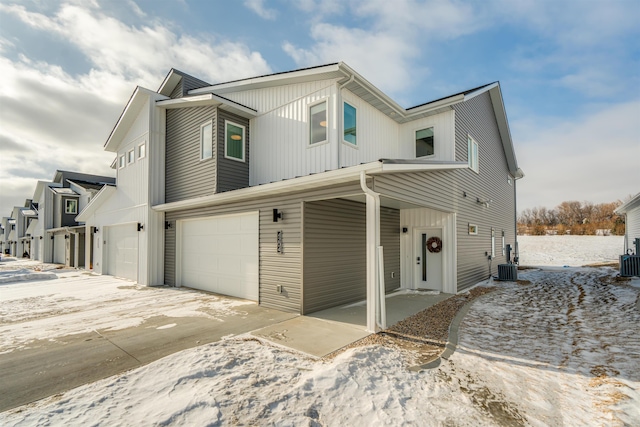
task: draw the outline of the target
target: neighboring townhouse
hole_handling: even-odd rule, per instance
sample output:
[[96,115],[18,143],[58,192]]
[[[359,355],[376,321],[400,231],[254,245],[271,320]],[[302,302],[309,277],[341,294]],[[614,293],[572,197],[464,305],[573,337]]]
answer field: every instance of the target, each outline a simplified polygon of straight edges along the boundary
[[638,193],[628,201],[617,208],[614,213],[625,216],[625,227],[624,254],[633,253],[636,255],[640,255],[640,253],[637,253],[635,243],[636,239],[640,239],[640,193]]
[[2,217],[2,221],[0,225],[0,232],[1,230],[0,238],[1,246],[3,255],[10,255],[11,253],[9,234],[14,226],[9,222],[13,219],[10,217]]
[[57,170],[51,182],[45,181],[39,181],[36,186],[33,199],[37,200],[38,214],[38,221],[33,228],[35,256],[31,258],[47,262],[63,264],[72,267],[91,267],[91,251],[87,263],[85,259],[85,240],[85,225],[75,221],[75,217],[89,202],[104,185],[115,185],[115,178],[111,177]]
[[37,213],[32,207],[31,200],[27,199],[24,206],[17,206],[13,208],[12,217],[9,221],[11,229],[8,237],[11,256],[20,258],[25,257],[30,257],[31,245],[31,237],[28,233],[28,229],[34,220],[37,220]]
[[506,262],[507,244],[516,247],[516,180],[524,175],[518,168],[499,83],[492,83],[407,109],[403,108],[344,63],[340,63],[212,85],[172,69],[157,92],[137,87],[105,144],[105,150],[116,153],[117,187],[104,187],[75,219],[85,223],[94,255],[94,271],[129,278],[142,284],[186,286],[253,300],[268,307],[305,314],[364,299],[367,303],[367,328],[372,331],[385,326],[384,293],[400,288],[458,293],[497,272],[497,265]]

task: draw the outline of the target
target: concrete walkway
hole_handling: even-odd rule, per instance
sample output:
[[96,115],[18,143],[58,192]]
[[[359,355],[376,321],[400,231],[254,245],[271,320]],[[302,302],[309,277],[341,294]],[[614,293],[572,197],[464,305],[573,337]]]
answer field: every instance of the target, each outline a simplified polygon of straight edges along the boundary
[[[69,335],[55,341],[44,340],[30,343],[29,348],[0,354],[0,412],[19,406],[144,365],[176,352],[220,340],[223,336],[243,334],[267,325],[278,323],[299,316],[253,305],[242,306],[242,314],[226,316],[223,322],[202,317],[185,317],[181,318],[160,316],[149,319],[139,326],[115,331],[96,331],[88,333]],[[176,325],[166,329],[167,324]]]

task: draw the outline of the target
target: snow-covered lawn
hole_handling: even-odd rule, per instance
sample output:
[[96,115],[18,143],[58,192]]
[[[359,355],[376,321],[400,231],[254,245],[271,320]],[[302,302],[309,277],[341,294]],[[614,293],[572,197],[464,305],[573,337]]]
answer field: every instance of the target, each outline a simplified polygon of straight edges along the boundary
[[580,266],[597,263],[612,262],[617,262],[619,255],[623,255],[623,248],[624,236],[566,236],[518,236],[520,259],[520,264],[528,266]]
[[[39,402],[0,414],[0,425],[177,425],[306,425],[323,426],[418,425],[423,426],[534,425],[640,425],[640,314],[639,305],[640,280],[618,281],[612,268],[555,268],[520,271],[520,279],[532,281],[529,285],[510,283],[491,283],[502,288],[477,300],[461,324],[459,345],[452,357],[433,370],[410,372],[400,352],[377,346],[350,349],[332,360],[313,360],[304,355],[257,341],[249,336],[234,338],[177,353],[133,371],[78,388]],[[571,265],[577,256],[560,265]]]

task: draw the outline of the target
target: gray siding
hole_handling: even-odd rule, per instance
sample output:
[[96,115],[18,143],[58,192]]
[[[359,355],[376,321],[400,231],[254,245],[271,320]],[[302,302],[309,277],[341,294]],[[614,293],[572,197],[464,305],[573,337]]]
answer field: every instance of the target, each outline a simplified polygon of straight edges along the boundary
[[200,160],[200,126],[209,120],[213,120],[215,130],[216,122],[216,107],[192,107],[167,110],[166,119],[166,153],[165,170],[166,174],[165,197],[166,202],[172,202],[211,194],[215,193],[216,179],[216,150],[214,149],[212,158],[205,160]]
[[207,86],[210,86],[210,84],[196,78],[187,74],[173,70],[182,76],[181,80],[176,86],[170,95],[170,98],[179,98],[187,95],[190,90]]
[[[515,187],[507,182],[508,169],[489,95],[485,93],[455,107],[456,115],[455,133],[456,145],[456,160],[467,161],[467,134],[471,135],[479,144],[479,175],[470,169],[379,176],[374,179],[374,191],[389,194],[396,194],[408,201],[414,201],[427,207],[445,212],[456,212],[457,236],[457,271],[458,291],[463,290],[488,277],[489,273],[489,262],[484,252],[491,252],[491,227],[496,229],[496,258],[492,263],[492,274],[497,274],[497,265],[506,262],[506,257],[502,255],[501,234],[504,229],[507,244],[515,244]],[[476,224],[479,229],[478,235],[468,235],[468,223]],[[489,208],[475,202],[478,197],[483,200],[492,199]]]
[[[217,183],[216,192],[218,193],[246,187],[249,187],[249,163],[250,159],[249,144],[250,137],[249,120],[218,108],[217,141]],[[245,161],[243,162],[225,158],[225,120],[236,123],[245,127]]]
[[165,229],[164,273],[164,282],[166,285],[175,286],[176,282],[175,255],[176,257],[176,226],[175,221],[166,221],[172,224],[170,229]]
[[[346,200],[334,199],[322,201],[305,203],[304,212],[304,283],[303,314],[309,313],[347,303],[366,299],[366,219],[365,204]],[[385,284],[387,292],[400,286],[400,254],[399,211],[394,209],[381,208],[381,244],[384,248],[385,266]],[[395,278],[390,278],[393,271]]]
[[67,197],[61,196],[61,201],[60,212],[61,222],[60,226],[74,226],[78,224],[75,222],[75,218],[79,210],[77,209],[75,214],[69,214],[65,213],[66,200],[76,200],[76,203],[80,203],[78,197]]

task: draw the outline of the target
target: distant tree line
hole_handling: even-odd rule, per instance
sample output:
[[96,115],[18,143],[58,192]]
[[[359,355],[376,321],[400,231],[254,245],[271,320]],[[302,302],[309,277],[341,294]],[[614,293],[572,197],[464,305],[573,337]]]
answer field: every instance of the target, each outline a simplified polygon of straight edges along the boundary
[[526,234],[533,235],[558,234],[587,235],[624,235],[625,231],[624,217],[614,213],[615,209],[621,205],[621,200],[609,203],[594,204],[590,202],[567,201],[563,202],[553,210],[545,207],[539,207],[522,210],[518,218],[518,234],[522,235]]

